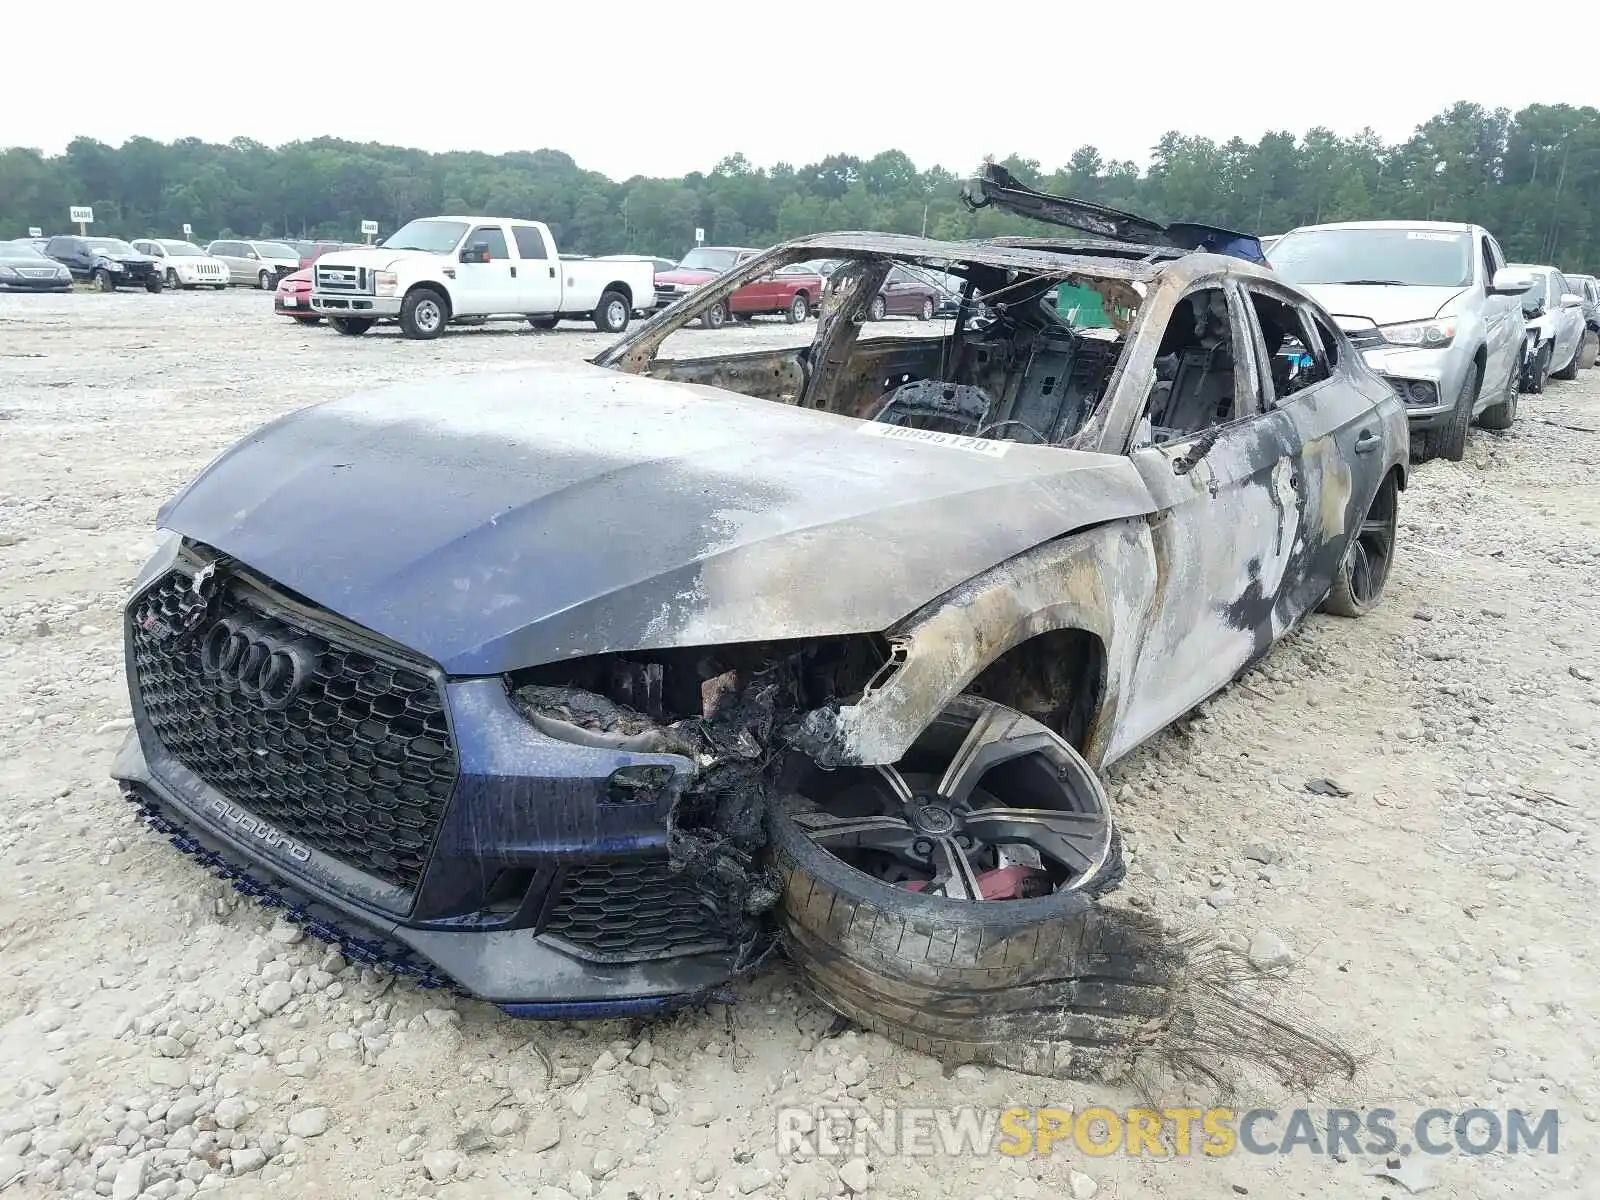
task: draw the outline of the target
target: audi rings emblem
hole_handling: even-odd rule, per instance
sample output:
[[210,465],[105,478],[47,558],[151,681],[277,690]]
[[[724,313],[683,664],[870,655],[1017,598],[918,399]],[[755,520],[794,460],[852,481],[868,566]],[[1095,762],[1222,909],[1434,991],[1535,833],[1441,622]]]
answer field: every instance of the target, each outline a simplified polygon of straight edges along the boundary
[[216,622],[207,632],[200,645],[202,672],[229,690],[236,690],[271,712],[285,709],[295,700],[316,670],[320,648],[313,639],[288,635],[282,628],[225,618]]

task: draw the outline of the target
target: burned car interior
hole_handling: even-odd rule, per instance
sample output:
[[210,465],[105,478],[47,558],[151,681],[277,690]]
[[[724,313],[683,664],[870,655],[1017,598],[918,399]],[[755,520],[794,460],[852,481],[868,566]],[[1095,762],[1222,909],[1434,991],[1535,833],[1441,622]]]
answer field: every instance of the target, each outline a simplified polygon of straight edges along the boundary
[[[648,357],[623,367],[663,380],[714,385],[752,396],[912,428],[1041,445],[1063,445],[1079,432],[1104,395],[1121,352],[1130,317],[1142,297],[1123,279],[1071,275],[1060,270],[1034,272],[976,261],[927,260],[886,254],[852,256],[833,277],[812,344],[794,349],[720,356],[714,359]],[[864,310],[888,271],[900,266],[938,270],[966,281],[960,312],[940,335],[860,337]],[[1067,280],[1115,296],[1122,319],[1110,329],[1077,329],[1056,312],[1055,288]]]

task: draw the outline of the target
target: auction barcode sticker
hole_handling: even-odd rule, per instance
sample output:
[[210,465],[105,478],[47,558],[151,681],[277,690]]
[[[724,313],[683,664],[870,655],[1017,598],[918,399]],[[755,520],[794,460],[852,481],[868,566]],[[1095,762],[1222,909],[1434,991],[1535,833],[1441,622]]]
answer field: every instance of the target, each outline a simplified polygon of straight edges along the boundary
[[893,440],[939,445],[996,458],[1006,456],[1011,443],[944,432],[891,425],[879,422],[866,422],[858,428],[863,434]]
[[1444,242],[1454,242],[1462,239],[1463,234],[1450,232],[1428,231],[1408,231],[1407,236],[1408,240],[1420,240]]

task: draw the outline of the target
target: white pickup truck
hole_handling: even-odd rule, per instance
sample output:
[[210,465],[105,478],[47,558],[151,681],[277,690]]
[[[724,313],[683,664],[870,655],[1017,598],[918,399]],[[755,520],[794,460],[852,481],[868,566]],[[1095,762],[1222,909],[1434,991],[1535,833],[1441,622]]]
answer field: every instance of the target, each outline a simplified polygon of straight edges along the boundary
[[405,337],[422,339],[437,337],[449,323],[475,324],[496,319],[527,319],[535,328],[551,329],[562,319],[592,320],[601,332],[621,333],[635,313],[655,304],[654,271],[650,262],[561,259],[548,227],[540,222],[477,216],[440,216],[410,221],[377,247],[327,253],[314,263],[310,307],[342,334],[361,335],[379,321],[397,320]]

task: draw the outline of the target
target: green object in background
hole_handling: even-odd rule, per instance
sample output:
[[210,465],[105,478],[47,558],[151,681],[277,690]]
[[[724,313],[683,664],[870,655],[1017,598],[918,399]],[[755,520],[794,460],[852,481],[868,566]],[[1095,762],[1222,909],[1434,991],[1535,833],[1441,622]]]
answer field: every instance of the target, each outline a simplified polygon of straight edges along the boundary
[[1058,287],[1057,300],[1057,313],[1070,325],[1083,328],[1108,327],[1113,323],[1106,311],[1103,297],[1100,293],[1090,288],[1063,283]]

